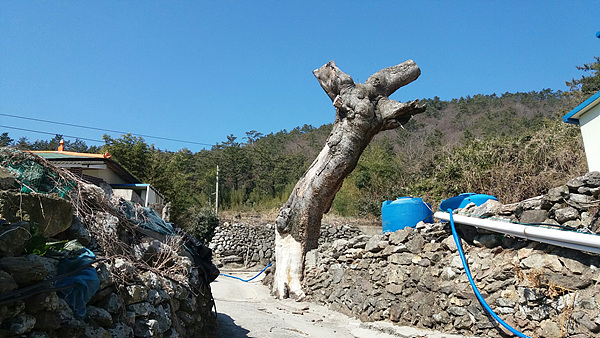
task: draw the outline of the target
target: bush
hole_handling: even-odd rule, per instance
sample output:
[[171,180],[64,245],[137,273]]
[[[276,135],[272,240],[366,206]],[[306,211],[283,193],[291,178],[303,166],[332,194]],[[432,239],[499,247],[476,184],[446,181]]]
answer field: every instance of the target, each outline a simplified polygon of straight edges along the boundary
[[205,244],[209,243],[213,237],[215,228],[219,225],[219,219],[217,215],[213,209],[206,208],[202,208],[197,211],[192,213],[189,224],[188,232],[194,237],[198,240]]

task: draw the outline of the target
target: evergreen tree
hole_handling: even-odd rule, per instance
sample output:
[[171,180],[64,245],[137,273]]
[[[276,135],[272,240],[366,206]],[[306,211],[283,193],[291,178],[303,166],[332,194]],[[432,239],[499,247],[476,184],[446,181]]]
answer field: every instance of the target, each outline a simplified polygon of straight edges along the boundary
[[600,57],[594,57],[596,61],[581,66],[577,66],[577,69],[585,71],[590,73],[589,77],[584,75],[579,79],[574,79],[570,82],[566,82],[567,86],[569,86],[571,90],[579,90],[586,96],[594,94],[600,90]]

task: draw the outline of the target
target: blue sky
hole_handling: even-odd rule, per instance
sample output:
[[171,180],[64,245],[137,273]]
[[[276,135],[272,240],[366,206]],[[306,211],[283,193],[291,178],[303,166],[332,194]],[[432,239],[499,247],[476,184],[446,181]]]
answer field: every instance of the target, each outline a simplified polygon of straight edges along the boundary
[[[546,88],[566,90],[565,81],[585,74],[575,68],[600,56],[600,40],[594,36],[600,29],[600,2],[594,1],[310,1],[0,1],[0,113],[209,144],[226,141],[226,135],[233,134],[241,141],[246,131],[255,130],[265,134],[308,124],[315,126],[333,122],[334,110],[329,99],[312,74],[312,70],[332,60],[358,83],[380,69],[412,59],[420,66],[423,75],[414,82],[398,90],[392,97],[401,101],[438,96],[447,100],[469,95],[539,90]],[[103,132],[0,116],[1,125],[101,140]],[[175,151],[185,147],[198,152],[202,145],[145,138],[147,142],[163,150]],[[52,138],[48,135],[0,128],[14,139],[24,136],[31,140]],[[102,144],[85,140],[88,145]]]

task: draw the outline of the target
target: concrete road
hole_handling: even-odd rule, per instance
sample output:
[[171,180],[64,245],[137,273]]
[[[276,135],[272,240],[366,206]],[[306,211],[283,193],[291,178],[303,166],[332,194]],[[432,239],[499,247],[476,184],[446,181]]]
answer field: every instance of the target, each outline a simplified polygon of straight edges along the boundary
[[[464,336],[445,334],[439,332],[420,330],[408,327],[395,326],[387,322],[364,323],[316,304],[307,302],[297,302],[293,300],[277,300],[270,295],[268,289],[261,282],[262,276],[248,283],[220,275],[211,285],[212,292],[216,303],[220,328],[219,337],[224,338],[254,337],[258,338],[269,337],[283,338],[312,337],[326,338],[331,337],[368,338],[415,337],[456,338]],[[257,271],[222,271],[222,273],[248,279],[255,275]]]

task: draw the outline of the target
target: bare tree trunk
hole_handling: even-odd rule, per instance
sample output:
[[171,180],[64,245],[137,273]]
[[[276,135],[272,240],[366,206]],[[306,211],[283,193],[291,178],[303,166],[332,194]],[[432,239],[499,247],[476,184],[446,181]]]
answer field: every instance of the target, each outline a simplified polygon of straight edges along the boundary
[[424,111],[426,107],[418,105],[418,100],[406,103],[402,103],[388,98],[397,89],[415,80],[420,74],[420,69],[411,59],[398,65],[381,70],[370,76],[364,84],[355,83],[349,75],[343,72],[331,61],[313,72],[324,90],[331,99],[336,110],[336,116],[332,131],[323,149],[296,185],[285,205],[280,209],[276,222],[276,267],[273,289],[274,294],[281,298],[289,297],[302,298],[304,294],[301,283],[306,252],[317,247],[322,217],[330,208],[336,194],[341,187],[344,179],[356,166],[360,156],[373,137],[381,131],[396,128],[407,122],[413,115]]

